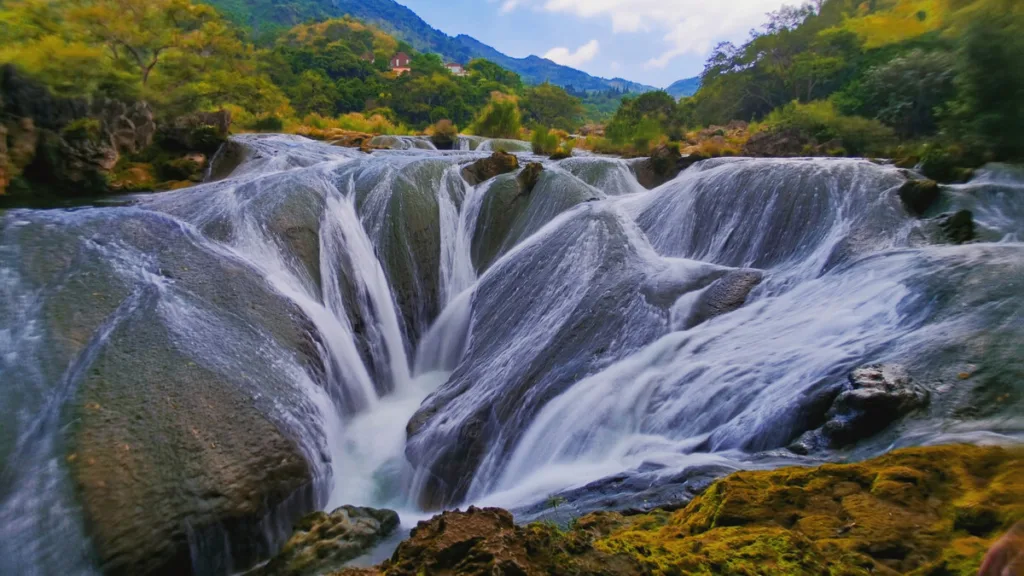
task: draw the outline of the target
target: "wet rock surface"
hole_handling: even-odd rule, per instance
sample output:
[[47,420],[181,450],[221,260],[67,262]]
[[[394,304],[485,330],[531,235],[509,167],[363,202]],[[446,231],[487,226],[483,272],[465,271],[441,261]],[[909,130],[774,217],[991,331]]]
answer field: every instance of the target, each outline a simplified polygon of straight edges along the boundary
[[939,200],[941,192],[937,182],[930,180],[909,180],[900,187],[898,194],[905,208],[911,215],[918,216],[922,215]]
[[565,532],[548,523],[516,526],[511,515],[499,509],[470,509],[465,512],[447,512],[419,525],[388,561],[375,568],[343,570],[341,576],[448,574],[453,576],[579,574],[614,576],[673,574],[777,576],[835,574],[866,576],[873,574],[937,574],[974,576],[988,548],[1024,514],[1024,455],[1019,448],[948,446],[900,450],[862,463],[735,473],[715,483],[680,510],[629,514],[601,512],[577,518]]
[[744,305],[750,292],[762,282],[763,273],[755,270],[739,270],[728,273],[711,284],[698,299],[684,325],[684,329],[688,329],[703,323],[711,319],[738,309]]
[[462,175],[469,184],[474,186],[500,175],[515,171],[519,168],[519,159],[514,155],[501,150],[497,150],[490,157],[479,160],[463,168]]
[[834,391],[836,395],[824,417],[825,423],[818,429],[805,434],[790,447],[796,453],[806,453],[820,447],[841,447],[849,445],[880,432],[902,417],[926,406],[931,398],[929,392],[915,384],[900,365],[881,364],[862,367],[851,372],[845,385]]
[[660,145],[652,151],[650,157],[633,163],[631,167],[641,185],[648,189],[653,189],[675,178],[685,166],[680,165],[683,159],[677,146],[672,147],[665,145]]
[[250,576],[314,576],[341,569],[345,563],[362,555],[396,530],[399,524],[398,514],[390,510],[381,510],[351,506],[343,506],[329,514],[325,512],[317,512],[302,519],[295,527],[295,532],[284,546],[279,554],[263,567],[250,573]]

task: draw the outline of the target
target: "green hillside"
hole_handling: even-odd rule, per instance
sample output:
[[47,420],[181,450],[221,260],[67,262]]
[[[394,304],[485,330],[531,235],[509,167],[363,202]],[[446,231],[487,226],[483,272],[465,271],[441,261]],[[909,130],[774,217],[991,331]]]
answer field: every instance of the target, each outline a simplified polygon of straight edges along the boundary
[[529,84],[540,84],[546,82],[583,91],[605,91],[611,89],[628,92],[645,92],[654,88],[623,80],[598,78],[581,71],[535,56],[520,59],[508,56],[469,36],[461,35],[453,38],[430,26],[411,10],[391,0],[295,0],[288,2],[277,0],[206,0],[230,19],[251,28],[258,38],[269,38],[299,23],[349,15],[376,26],[410,45],[418,51],[436,53],[446,59],[465,64],[475,58],[487,59],[517,73]]

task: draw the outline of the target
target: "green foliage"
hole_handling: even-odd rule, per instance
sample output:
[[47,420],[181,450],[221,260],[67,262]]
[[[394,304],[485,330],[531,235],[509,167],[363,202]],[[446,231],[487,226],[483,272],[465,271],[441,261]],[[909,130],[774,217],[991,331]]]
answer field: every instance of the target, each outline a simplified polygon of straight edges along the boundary
[[536,128],[533,132],[531,139],[531,144],[533,153],[539,155],[551,155],[556,152],[560,144],[560,140],[557,134],[550,130],[546,129]]
[[264,132],[280,132],[284,130],[284,122],[280,117],[270,115],[258,118],[249,126],[254,130]]
[[1012,0],[992,0],[969,16],[963,24],[964,32],[958,55],[956,82],[959,92],[950,121],[952,131],[974,148],[982,150],[996,159],[1024,159],[1024,66],[1021,61],[1024,50],[1024,6]]
[[768,115],[760,126],[761,130],[795,130],[822,143],[839,140],[846,152],[853,155],[859,155],[875,153],[885,149],[894,142],[894,134],[892,129],[875,120],[859,117],[842,115],[831,101],[817,101],[805,104],[794,101]]
[[569,94],[563,89],[548,83],[526,89],[521,103],[524,114],[524,119],[527,123],[551,127],[561,130],[572,132],[578,129],[582,123],[583,111],[581,100]]
[[492,97],[490,102],[477,118],[473,128],[475,134],[493,138],[514,139],[519,138],[521,130],[521,115],[516,99],[496,92]]
[[91,118],[82,118],[72,122],[63,128],[62,132],[62,136],[69,140],[81,140],[98,141],[102,135],[102,131],[100,123],[97,119]]
[[626,97],[606,130],[607,138],[617,145],[631,145],[640,153],[646,152],[652,143],[659,141],[664,136],[674,139],[680,139],[685,127],[680,121],[679,106],[675,99],[664,91],[647,92],[636,98]]

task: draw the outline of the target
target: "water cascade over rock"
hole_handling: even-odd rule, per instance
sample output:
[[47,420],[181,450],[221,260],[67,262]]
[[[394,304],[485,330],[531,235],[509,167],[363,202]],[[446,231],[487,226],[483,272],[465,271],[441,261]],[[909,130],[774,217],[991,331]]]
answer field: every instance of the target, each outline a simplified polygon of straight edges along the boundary
[[[212,158],[205,185],[76,210],[16,210],[0,213],[0,413],[0,568],[2,574],[230,574],[277,554],[304,515],[347,505],[395,509],[407,527],[441,509],[470,504],[511,507],[520,519],[549,517],[552,497],[574,514],[680,503],[727,471],[875,456],[895,447],[957,441],[1020,441],[1024,392],[1024,176],[1011,167],[990,166],[966,184],[939,188],[926,207],[909,212],[899,192],[908,179],[902,170],[859,160],[721,158],[699,162],[651,191],[640,185],[626,160],[583,156],[556,162],[529,154],[529,144],[461,136],[455,151],[435,151],[427,138],[391,137],[371,154],[290,136],[237,136]],[[512,172],[466,180],[464,170],[500,149],[519,156]],[[899,400],[899,410],[878,409],[878,398]],[[970,235],[963,220],[937,219],[970,212]]]

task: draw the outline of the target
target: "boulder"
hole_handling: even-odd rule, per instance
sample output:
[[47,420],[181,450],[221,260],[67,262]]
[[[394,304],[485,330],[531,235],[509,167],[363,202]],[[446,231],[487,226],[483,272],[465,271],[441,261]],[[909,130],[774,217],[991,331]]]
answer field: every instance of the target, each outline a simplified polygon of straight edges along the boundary
[[533,162],[526,165],[523,169],[517,176],[517,181],[520,186],[522,194],[530,194],[534,189],[539,181],[544,168],[541,163]]
[[961,210],[952,214],[948,214],[938,217],[938,223],[939,227],[946,239],[954,244],[963,244],[974,240],[976,236],[973,214],[970,210]]
[[762,282],[763,275],[760,271],[752,270],[739,270],[730,272],[714,282],[700,295],[684,325],[684,329],[689,329],[713,318],[736,310],[744,305],[749,294],[754,288]]
[[652,151],[649,158],[633,163],[631,167],[641,185],[648,189],[653,189],[675,178],[680,172],[680,162],[682,158],[678,146],[660,145]]
[[188,152],[199,152],[209,155],[213,155],[228,138],[231,124],[231,113],[226,110],[211,112],[200,112],[178,117],[168,125],[161,127],[157,136],[162,146],[167,149]]
[[877,364],[859,368],[851,372],[845,385],[831,392],[836,395],[824,417],[824,423],[820,428],[805,433],[789,448],[796,453],[807,453],[823,447],[840,448],[877,434],[902,417],[929,404],[930,398],[929,392],[912,381],[900,365]]
[[37,321],[42,345],[38,348],[39,384],[66,396],[54,433],[60,449],[55,455],[66,469],[75,509],[81,511],[95,564],[105,574],[159,574],[228,573],[242,570],[274,554],[290,535],[278,530],[323,505],[327,472],[318,444],[322,436],[311,405],[295,375],[314,368],[318,358],[308,322],[299,308],[269,288],[263,275],[204,246],[176,220],[146,210],[112,208],[68,213],[56,227],[45,213],[30,210],[18,230],[4,229],[19,248],[18,270],[34,293],[45,294]]
[[682,157],[681,157],[677,165],[682,172],[698,162],[708,159],[708,157],[698,152],[694,152]]
[[465,180],[470,184],[474,186],[500,175],[515,171],[519,168],[519,162],[516,156],[500,150],[493,153],[490,157],[480,160],[463,168],[462,173]]
[[298,523],[294,533],[277,556],[260,569],[253,572],[251,576],[314,576],[341,569],[344,564],[364,554],[394,532],[399,525],[399,516],[395,511],[348,506],[344,506],[331,513],[319,512],[307,516]]
[[938,183],[932,180],[909,180],[901,186],[898,193],[900,199],[908,213],[915,216],[921,216],[933,205],[940,199],[940,191]]
[[817,143],[798,130],[794,129],[783,129],[758,132],[752,135],[744,145],[743,152],[744,156],[777,158],[782,157],[796,157],[808,155],[808,150],[815,147]]

